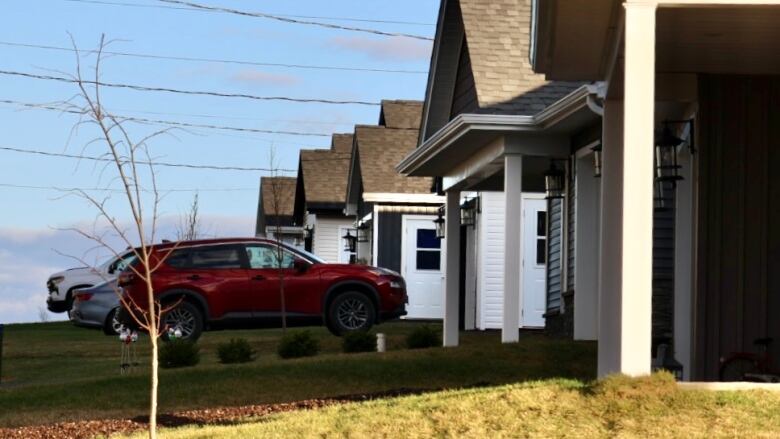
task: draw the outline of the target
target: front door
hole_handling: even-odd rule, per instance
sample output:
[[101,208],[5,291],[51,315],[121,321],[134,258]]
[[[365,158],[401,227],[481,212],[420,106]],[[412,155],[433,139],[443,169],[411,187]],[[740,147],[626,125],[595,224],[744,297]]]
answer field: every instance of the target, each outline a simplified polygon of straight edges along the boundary
[[402,274],[406,281],[409,300],[406,319],[443,319],[442,299],[443,295],[442,284],[442,241],[436,237],[435,229],[432,217],[407,217],[403,221],[403,237]]
[[545,327],[545,297],[546,237],[547,214],[546,209],[547,202],[543,199],[523,196],[523,235],[522,239],[523,245],[522,290],[523,298],[521,308],[521,327]]

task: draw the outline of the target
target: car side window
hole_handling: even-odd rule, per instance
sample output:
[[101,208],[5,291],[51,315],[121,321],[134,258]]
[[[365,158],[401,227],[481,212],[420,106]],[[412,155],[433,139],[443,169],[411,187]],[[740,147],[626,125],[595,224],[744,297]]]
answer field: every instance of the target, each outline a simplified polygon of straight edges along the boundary
[[189,249],[180,249],[172,252],[167,257],[164,262],[168,265],[174,268],[187,268],[189,261]]
[[[277,247],[268,245],[247,245],[246,250],[250,269],[268,269],[279,268],[278,262],[279,250]],[[285,249],[282,249],[282,259],[281,268],[292,268],[294,265],[295,255]]]
[[195,247],[190,250],[190,255],[189,268],[204,269],[237,269],[242,268],[241,260],[239,250],[240,246],[207,246],[205,247]]

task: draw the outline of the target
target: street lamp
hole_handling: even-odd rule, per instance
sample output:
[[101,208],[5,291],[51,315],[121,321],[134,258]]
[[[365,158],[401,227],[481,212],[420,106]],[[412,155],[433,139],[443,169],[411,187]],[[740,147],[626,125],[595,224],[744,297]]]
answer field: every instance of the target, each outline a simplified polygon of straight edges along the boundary
[[436,238],[443,239],[445,236],[445,225],[444,210],[444,206],[441,206],[438,210],[437,218],[434,221]]
[[550,161],[550,168],[544,173],[546,196],[547,199],[556,199],[563,198],[565,185],[565,172],[557,168],[554,161]]

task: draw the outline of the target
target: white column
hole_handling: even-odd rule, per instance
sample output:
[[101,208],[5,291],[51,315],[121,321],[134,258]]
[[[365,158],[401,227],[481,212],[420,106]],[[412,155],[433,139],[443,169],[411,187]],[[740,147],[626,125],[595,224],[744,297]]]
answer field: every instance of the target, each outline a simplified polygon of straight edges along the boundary
[[593,153],[578,159],[576,177],[575,238],[575,256],[576,266],[574,294],[574,340],[597,340],[598,328],[598,309],[600,226],[600,187],[601,179],[594,176]]
[[446,192],[445,223],[445,266],[444,275],[445,279],[444,286],[444,315],[443,346],[448,347],[459,346],[459,300],[460,256],[460,193],[456,190],[451,190]]
[[[602,244],[612,241],[602,252],[602,295],[600,303],[600,317],[603,323],[599,331],[599,375],[618,372],[633,376],[644,375],[650,372],[651,347],[653,216],[653,178],[655,83],[655,28],[656,5],[652,3],[625,3],[625,62],[622,142],[616,142],[616,132],[604,133],[610,137],[611,146],[605,142],[606,178],[602,183],[604,190],[603,204]],[[606,110],[604,125],[615,123]]]
[[508,154],[504,157],[505,171],[504,183],[505,199],[505,225],[504,286],[503,317],[502,324],[502,343],[518,342],[519,338],[519,330],[521,299],[522,247],[522,155]]
[[683,366],[683,380],[690,380],[692,363],[692,337],[694,321],[692,307],[694,290],[693,278],[694,214],[694,206],[693,187],[694,183],[693,164],[693,158],[685,147],[681,152],[678,159],[681,166],[680,175],[684,178],[678,182],[676,197],[675,239],[674,306],[674,351],[675,357]]

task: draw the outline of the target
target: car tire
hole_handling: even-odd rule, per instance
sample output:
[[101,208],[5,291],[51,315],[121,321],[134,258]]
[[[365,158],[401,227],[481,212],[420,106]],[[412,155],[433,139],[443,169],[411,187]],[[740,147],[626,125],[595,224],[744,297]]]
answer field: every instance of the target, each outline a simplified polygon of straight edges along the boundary
[[119,307],[117,307],[110,311],[106,318],[106,320],[104,323],[103,330],[104,334],[110,336],[114,336],[119,335],[120,330],[124,326],[121,322],[118,315]]
[[361,331],[367,331],[373,326],[376,316],[376,309],[373,302],[366,294],[354,291],[340,293],[336,298],[331,301],[327,311],[326,325],[330,331],[335,335],[340,336],[350,332]]
[[161,331],[163,340],[169,341],[168,328],[174,329],[177,328],[181,330],[182,334],[179,338],[189,340],[194,342],[201,336],[204,326],[204,321],[203,314],[197,306],[187,301],[181,301],[172,309],[166,312],[162,319]]

